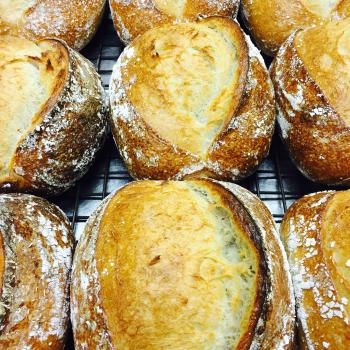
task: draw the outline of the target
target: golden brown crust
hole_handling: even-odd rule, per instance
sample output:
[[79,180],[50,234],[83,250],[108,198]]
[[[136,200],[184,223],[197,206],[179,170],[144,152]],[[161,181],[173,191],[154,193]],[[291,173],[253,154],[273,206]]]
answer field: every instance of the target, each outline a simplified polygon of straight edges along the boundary
[[14,194],[0,195],[0,229],[4,258],[4,270],[2,288],[0,292],[0,345],[1,349],[16,350],[31,349],[44,350],[48,349],[57,350],[64,350],[65,337],[68,326],[69,305],[68,301],[70,272],[72,256],[73,237],[69,222],[63,213],[55,206],[40,198],[26,195]]
[[[0,73],[3,77],[4,91],[0,97],[0,108],[2,112],[0,117],[3,127],[0,132],[3,142],[0,148],[0,192],[28,192],[50,195],[59,193],[67,189],[85,174],[104,140],[107,121],[105,94],[100,80],[92,64],[57,40],[45,40],[35,43],[24,39],[3,35],[0,39],[0,58],[1,62]],[[15,99],[9,106],[6,96],[6,83],[15,93],[20,85],[22,93],[11,97]],[[23,104],[27,108],[20,108]]]
[[[111,349],[115,347],[151,349],[170,346],[175,349],[216,349],[206,337],[206,326],[215,320],[215,314],[206,319],[206,325],[202,324],[200,330],[192,329],[190,339],[185,335],[177,336],[189,326],[190,319],[197,317],[195,311],[187,322],[180,318],[182,325],[170,328],[179,321],[178,312],[185,318],[186,308],[199,302],[189,297],[179,310],[175,308],[179,290],[182,297],[179,302],[187,296],[187,277],[183,276],[180,283],[176,281],[181,274],[183,262],[190,269],[201,239],[196,243],[182,245],[181,226],[191,222],[187,232],[201,225],[202,218],[209,221],[200,229],[210,233],[210,210],[205,216],[192,214],[199,209],[193,203],[190,211],[186,206],[189,200],[185,191],[180,195],[184,213],[192,213],[185,219],[172,213],[179,203],[176,194],[180,188],[198,191],[195,197],[199,206],[203,198],[217,208],[228,207],[234,218],[236,232],[247,232],[258,248],[261,273],[258,283],[260,288],[246,333],[242,335],[240,343],[230,347],[237,349],[292,349],[294,338],[294,307],[286,263],[271,215],[259,200],[238,186],[206,180],[196,180],[183,182],[155,182],[147,181],[134,183],[112,195],[104,202],[91,219],[78,246],[73,269],[72,304],[72,318],[76,349]],[[207,289],[202,314],[214,306],[213,290]],[[182,253],[171,257],[167,266],[167,256],[163,250],[164,244],[172,248],[174,254],[178,246]],[[200,290],[200,279],[196,279],[196,289],[188,295],[197,295]],[[142,239],[138,238],[138,222],[143,222]],[[216,269],[202,269],[201,273],[213,273]],[[163,287],[172,289],[170,300]],[[152,242],[159,233],[161,237],[153,247]],[[177,224],[171,224],[168,232],[166,223],[178,220]],[[177,234],[176,245],[172,244],[172,236]],[[160,315],[166,317],[159,324]],[[209,326],[212,332],[217,327]],[[169,317],[168,313],[173,311],[174,315]],[[143,261],[150,262],[143,267]],[[150,299],[155,292],[156,299]],[[211,249],[213,255],[215,250],[213,245]],[[274,254],[270,250],[270,246],[274,248]],[[171,345],[167,343],[167,339],[171,339]],[[188,248],[192,253],[188,257]],[[198,330],[200,337],[196,341]],[[161,333],[166,328],[169,332]],[[135,310],[135,301],[138,306]]]
[[[133,42],[123,53],[114,68],[110,89],[111,113],[113,134],[122,156],[132,176],[138,179],[180,179],[190,176],[209,176],[223,180],[237,180],[250,175],[258,166],[268,152],[274,128],[275,109],[273,89],[266,69],[260,55],[248,38],[244,36],[236,23],[224,18],[210,18],[195,24],[168,25],[152,30]],[[187,60],[192,63],[183,63],[183,68],[174,62],[168,67],[170,57],[178,51],[176,47],[165,50],[162,40],[169,44],[170,40],[179,45],[193,41],[194,50],[198,50],[203,57],[209,56],[218,72],[214,73],[201,65],[195,55],[189,56],[185,49],[181,61]],[[150,78],[150,73],[142,74],[145,70],[141,58],[147,56],[150,62],[145,66],[156,65]],[[215,56],[215,41],[220,48],[221,53],[230,56],[224,63],[215,62],[225,58]],[[164,67],[164,72],[172,72],[175,68],[181,70],[165,78],[157,72]],[[207,84],[218,85],[219,94],[211,96],[211,88],[206,88]],[[184,88],[175,94],[178,82],[184,78]],[[158,59],[152,56],[152,44],[157,46]],[[223,83],[233,70],[235,75],[228,84]],[[191,70],[193,77],[188,78],[189,74],[181,75],[181,71]],[[232,61],[232,67],[228,67],[227,75],[223,73],[227,63]],[[205,44],[207,48],[199,51],[198,47]],[[198,33],[199,34],[187,39],[190,33]],[[229,42],[233,46],[229,49],[225,46]],[[217,40],[211,40],[212,34]],[[198,65],[194,71],[195,61]],[[170,39],[164,39],[168,35]]]
[[145,1],[139,0],[123,1],[115,0],[109,1],[115,28],[120,38],[125,44],[129,44],[134,38],[157,26],[182,21],[194,21],[201,18],[213,16],[219,16],[235,18],[239,7],[239,0],[198,0],[194,1],[190,0],[149,0]]
[[257,46],[267,54],[274,57],[279,48],[285,41],[295,30],[325,23],[329,21],[350,17],[350,0],[322,0],[318,1],[308,0],[271,0],[267,1],[253,0],[242,0],[242,17],[254,38]]
[[[347,270],[347,263],[350,257],[349,252],[349,239],[342,240],[337,234],[336,225],[344,225],[338,228],[343,232],[348,232],[349,222],[348,209],[350,201],[349,191],[345,192],[326,192],[309,195],[298,201],[288,210],[281,226],[281,234],[284,241],[291,267],[291,271],[296,299],[298,324],[303,349],[348,349],[350,345],[349,306],[347,301],[350,297],[349,278]],[[346,273],[337,273],[337,269]]]
[[22,35],[29,39],[42,39],[46,37],[51,37],[63,40],[70,46],[77,50],[81,50],[91,39],[95,33],[101,20],[106,0],[46,0],[42,1],[36,0],[17,0],[14,5],[13,0],[4,0],[0,5],[0,32],[6,32],[17,35]]
[[[273,63],[271,70],[271,75],[275,88],[278,111],[278,120],[282,138],[287,146],[292,159],[303,174],[315,182],[330,184],[348,184],[350,176],[350,130],[347,124],[347,114],[339,114],[326,96],[327,92],[322,90],[317,82],[311,76],[299,53],[300,48],[296,47],[296,41],[301,32],[298,32],[290,37],[281,48]],[[344,79],[334,79],[333,84],[334,90],[347,88],[341,84]],[[342,73],[336,69],[342,65],[336,65],[337,53],[333,53],[331,57],[334,59],[334,77]],[[329,24],[317,29],[322,33],[327,33],[328,29],[339,24]],[[319,57],[314,57],[315,69],[323,70],[319,63]],[[348,29],[348,21],[337,22]],[[304,40],[303,45],[312,47],[313,43]],[[332,71],[324,72],[328,75],[333,75]],[[323,52],[329,53],[326,47]],[[339,40],[335,35],[334,40]],[[344,76],[348,75],[345,71]]]

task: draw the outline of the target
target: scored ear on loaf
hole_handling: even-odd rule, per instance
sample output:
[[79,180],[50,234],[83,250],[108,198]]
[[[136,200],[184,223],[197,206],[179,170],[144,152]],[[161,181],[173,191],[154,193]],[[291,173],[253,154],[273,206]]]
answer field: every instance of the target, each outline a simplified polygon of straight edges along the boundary
[[110,349],[224,349],[292,349],[294,342],[294,305],[287,262],[270,213],[258,198],[236,185],[221,183],[210,180],[193,180],[176,182],[144,181],[131,183],[109,196],[90,218],[78,245],[73,265],[71,296],[72,300],[71,315],[76,349],[90,350],[99,348]]
[[281,226],[281,234],[285,244],[290,264],[297,305],[297,316],[300,336],[302,343],[302,349],[333,349],[346,350],[350,348],[350,327],[349,323],[350,307],[350,237],[349,233],[350,221],[350,191],[342,192],[323,192],[310,195],[299,200],[288,210]]
[[227,179],[236,180],[248,176],[256,169],[268,152],[274,128],[275,109],[273,89],[265,66],[259,53],[242,31],[237,23],[229,19],[216,17],[197,22],[162,26],[148,31],[127,47],[119,58],[113,70],[110,87],[111,115],[113,134],[120,152],[131,175],[138,179],[179,179],[193,174],[209,176],[223,180]]
[[350,180],[350,97],[348,92],[350,88],[350,18],[297,32],[290,37],[282,47],[274,61],[271,70],[271,76],[275,87],[278,110],[278,120],[282,137],[294,162],[305,176],[316,182],[328,184],[348,184]]
[[63,40],[70,46],[77,50],[81,50],[91,39],[95,33],[102,18],[104,8],[106,0],[1,0],[0,5],[0,33],[5,32],[14,35],[21,35],[29,39],[42,39],[47,37],[51,37]]
[[70,272],[72,259],[73,237],[69,221],[60,209],[41,198],[20,194],[0,195],[0,331],[0,348],[8,350],[21,350],[28,349],[47,350],[64,350],[69,318],[69,292]]
[[110,7],[115,28],[120,38],[126,45],[138,36],[153,28],[164,24],[168,24],[183,21],[196,21],[197,19],[212,16],[225,16],[235,18],[239,7],[239,0],[150,0],[146,1],[140,0],[123,1],[115,0],[110,0]]
[[285,41],[295,30],[323,24],[330,21],[342,19],[350,17],[350,0],[271,0],[267,1],[255,0],[242,0],[242,17],[250,31],[258,47],[270,56],[275,56],[279,48]]
[[91,63],[61,42],[49,39],[35,42],[22,38],[5,35],[0,35],[0,82],[1,86],[0,97],[0,192],[33,192],[47,195],[61,192],[73,185],[75,181],[85,174],[103,142],[107,125],[105,94],[100,79]]

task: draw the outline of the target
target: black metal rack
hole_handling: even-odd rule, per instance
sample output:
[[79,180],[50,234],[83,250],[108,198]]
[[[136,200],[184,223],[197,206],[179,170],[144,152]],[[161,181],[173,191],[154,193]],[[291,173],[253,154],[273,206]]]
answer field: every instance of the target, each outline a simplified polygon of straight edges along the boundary
[[[77,237],[79,237],[88,218],[101,201],[111,192],[132,180],[123,164],[111,136],[109,137],[104,147],[98,156],[94,165],[87,175],[71,190],[59,197],[53,199],[66,213],[71,221]],[[269,157],[265,160],[254,175],[238,184],[258,195],[270,209],[277,223],[280,223],[287,208],[297,199],[305,194],[321,190],[326,188],[312,183],[302,176],[291,162],[279,138],[275,134]],[[83,50],[82,54],[93,62],[101,77],[104,86],[107,90],[113,66],[123,49],[123,45],[114,30],[110,12],[106,11],[104,19],[97,34],[91,43]]]

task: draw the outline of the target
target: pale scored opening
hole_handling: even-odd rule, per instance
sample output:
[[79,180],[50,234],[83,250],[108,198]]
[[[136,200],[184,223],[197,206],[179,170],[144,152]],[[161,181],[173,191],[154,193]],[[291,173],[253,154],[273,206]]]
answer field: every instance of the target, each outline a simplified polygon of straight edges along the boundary
[[330,16],[333,11],[335,10],[342,0],[300,0],[303,5],[311,12],[319,16],[326,17]]
[[176,18],[183,18],[185,7],[187,3],[187,0],[154,0],[154,5],[155,3],[156,8],[167,15],[172,16]]

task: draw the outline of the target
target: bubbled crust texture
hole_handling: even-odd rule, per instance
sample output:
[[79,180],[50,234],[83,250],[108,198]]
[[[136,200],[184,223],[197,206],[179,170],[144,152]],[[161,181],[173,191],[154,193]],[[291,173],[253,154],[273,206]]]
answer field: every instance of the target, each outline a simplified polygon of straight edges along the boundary
[[319,0],[318,3],[322,3],[327,2],[330,10],[325,12],[313,8],[308,3],[316,2],[311,0],[271,0],[267,1],[255,0],[242,0],[241,11],[243,20],[249,29],[258,47],[268,55],[273,56],[277,54],[279,48],[292,33],[297,29],[321,24],[331,20],[350,17],[350,0]]
[[69,318],[69,304],[68,300],[69,292],[70,271],[72,259],[72,234],[69,222],[63,213],[55,206],[40,198],[27,195],[15,194],[0,195],[0,233],[3,239],[3,248],[5,252],[5,267],[3,288],[0,293],[0,348],[10,350],[44,350],[48,349],[57,350],[63,350]]
[[[274,222],[268,210],[259,199],[248,191],[236,185],[216,182],[216,186],[220,186],[222,191],[234,196],[242,205],[255,224],[258,231],[258,238],[260,242],[267,269],[267,273],[264,283],[267,294],[262,296],[262,310],[255,332],[251,335],[252,339],[249,349],[269,350],[274,349],[293,349],[294,339],[294,300],[289,273],[287,260],[276,230]],[[115,193],[106,199],[90,219],[81,240],[78,245],[73,268],[72,304],[71,315],[75,339],[75,345],[77,349],[113,349],[106,322],[105,310],[101,307],[99,275],[96,266],[96,259],[95,252],[100,223],[103,218],[105,210]],[[212,186],[215,182],[211,180],[196,180],[206,186]]]
[[237,23],[221,18],[203,20],[210,26],[211,21],[226,29],[232,27],[232,40],[235,44],[240,43],[238,50],[243,50],[241,66],[243,70],[238,88],[240,92],[236,106],[232,116],[228,115],[228,121],[215,137],[204,158],[194,154],[159,136],[156,130],[146,123],[128,97],[128,90],[132,81],[132,77],[123,75],[124,69],[134,54],[133,43],[125,49],[114,68],[110,88],[112,131],[122,157],[131,175],[137,179],[181,179],[188,176],[197,175],[209,176],[221,180],[238,180],[246,177],[253,173],[268,153],[274,129],[275,113],[275,104],[273,88],[268,73],[258,50],[254,47],[249,38],[244,36]]
[[174,23],[180,21],[194,21],[200,18],[212,16],[225,16],[235,18],[239,7],[239,0],[169,0],[110,0],[110,5],[115,28],[120,38],[125,44],[129,43],[139,35],[154,27],[169,23]]
[[[42,1],[36,0],[19,0],[13,5],[10,3],[4,3],[0,9],[2,10],[0,14],[0,32],[7,32],[22,35],[29,39],[41,39],[47,37],[52,37],[64,40],[68,45],[77,50],[80,50],[87,45],[95,33],[102,18],[103,13],[106,0],[46,0]],[[16,16],[16,21],[9,17],[20,11]],[[18,10],[15,5],[23,9]],[[17,2],[21,3],[18,6]]]
[[104,141],[107,127],[107,103],[101,81],[92,64],[75,51],[67,47],[69,54],[69,72],[62,91],[55,102],[53,108],[33,122],[31,131],[23,136],[18,144],[12,160],[14,175],[0,183],[0,192],[28,192],[37,194],[52,195],[60,193],[68,189],[80,178],[86,173]]
[[292,159],[301,172],[311,180],[326,184],[349,184],[350,170],[350,131],[344,120],[331,105],[321,89],[311,77],[300,58],[295,45],[296,32],[282,46],[271,67],[271,76],[275,89],[278,112],[277,118],[282,138],[288,149]]
[[327,257],[322,242],[321,231],[323,219],[329,202],[334,198],[335,192],[323,192],[307,196],[299,200],[288,210],[281,226],[281,234],[285,244],[290,264],[296,300],[298,326],[302,345],[302,349],[335,349],[344,350],[350,347],[349,331],[350,331],[348,315],[345,309],[347,302],[335,287],[327,261]]

